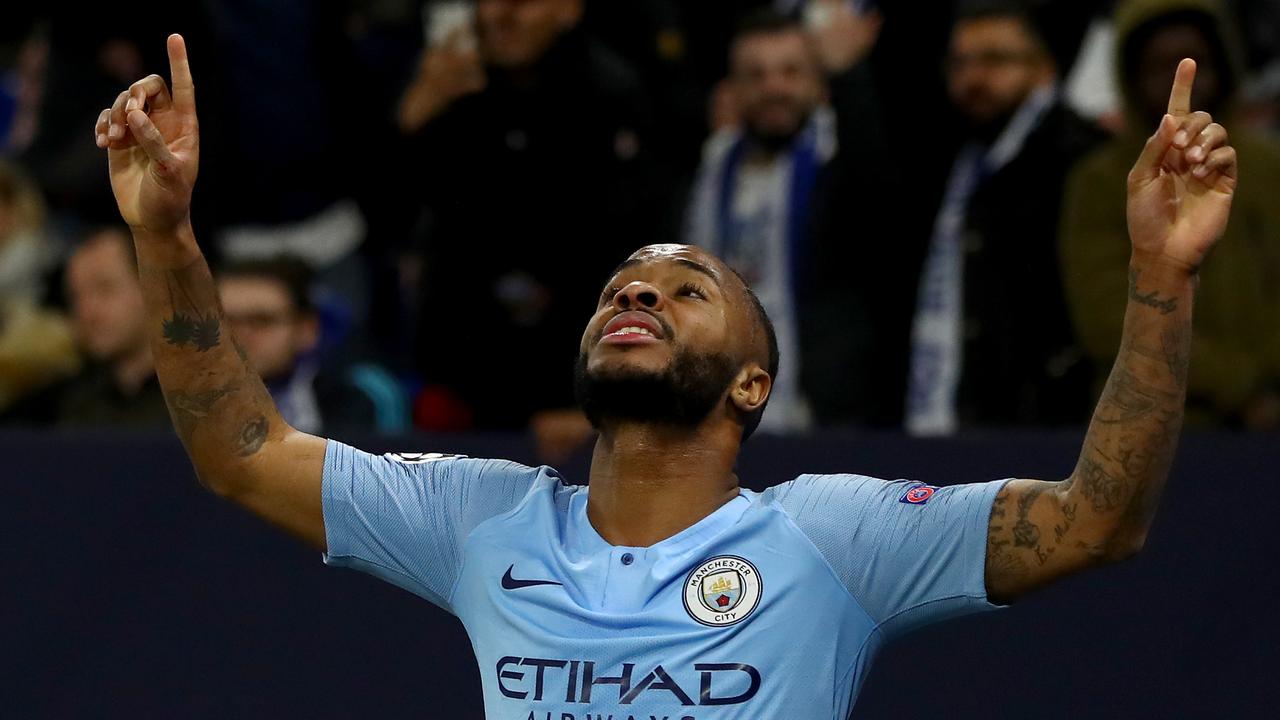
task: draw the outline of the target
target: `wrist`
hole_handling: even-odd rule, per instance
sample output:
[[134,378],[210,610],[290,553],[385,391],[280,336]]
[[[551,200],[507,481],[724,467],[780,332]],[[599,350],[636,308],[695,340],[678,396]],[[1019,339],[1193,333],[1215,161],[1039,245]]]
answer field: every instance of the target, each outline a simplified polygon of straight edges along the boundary
[[1182,260],[1158,253],[1146,253],[1135,250],[1131,253],[1129,268],[1131,272],[1140,272],[1144,278],[1150,278],[1154,280],[1175,281],[1190,281],[1198,276],[1199,266]]
[[131,226],[131,231],[140,262],[172,268],[185,267],[202,256],[188,217],[187,218],[171,228],[163,229],[148,228],[143,226]]

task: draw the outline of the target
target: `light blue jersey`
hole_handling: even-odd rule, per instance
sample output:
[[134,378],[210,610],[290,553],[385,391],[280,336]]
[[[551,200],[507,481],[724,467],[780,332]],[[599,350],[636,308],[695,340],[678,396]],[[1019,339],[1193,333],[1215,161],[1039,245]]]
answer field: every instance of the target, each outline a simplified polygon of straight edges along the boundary
[[650,547],[612,546],[599,536],[586,517],[588,487],[565,484],[554,470],[501,461],[435,456],[374,456],[330,440],[324,468],[323,501],[329,563],[361,569],[428,599],[463,621],[480,667],[486,718],[506,720],[690,720],[846,718],[877,647],[894,635],[921,624],[994,607],[985,599],[985,545],[990,509],[1001,482],[936,488],[904,481],[890,482],[854,475],[805,475],[761,493],[746,490],[698,523]]

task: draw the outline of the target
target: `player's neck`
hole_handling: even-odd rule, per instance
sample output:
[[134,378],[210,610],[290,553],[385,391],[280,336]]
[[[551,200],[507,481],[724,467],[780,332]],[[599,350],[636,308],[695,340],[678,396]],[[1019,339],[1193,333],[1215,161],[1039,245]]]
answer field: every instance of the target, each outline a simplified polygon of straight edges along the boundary
[[603,430],[595,446],[591,467],[588,517],[598,533],[611,544],[643,547],[654,544],[691,526],[738,495],[738,479],[732,472],[739,446],[738,438],[730,434],[741,429],[702,426],[694,430],[638,424],[628,424]]

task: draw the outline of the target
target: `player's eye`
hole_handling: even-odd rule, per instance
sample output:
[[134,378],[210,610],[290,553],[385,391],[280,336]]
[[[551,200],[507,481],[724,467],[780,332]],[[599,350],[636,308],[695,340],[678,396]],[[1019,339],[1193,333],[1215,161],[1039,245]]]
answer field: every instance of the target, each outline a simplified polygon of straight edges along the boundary
[[677,296],[692,297],[703,300],[707,299],[706,292],[698,285],[691,283],[686,283],[681,285],[677,292]]

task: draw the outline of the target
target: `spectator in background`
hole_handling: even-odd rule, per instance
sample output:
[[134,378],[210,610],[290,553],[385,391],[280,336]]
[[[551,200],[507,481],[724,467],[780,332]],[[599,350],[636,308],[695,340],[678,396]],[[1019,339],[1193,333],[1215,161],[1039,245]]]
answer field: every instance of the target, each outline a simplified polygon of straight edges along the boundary
[[23,111],[37,117],[32,137],[11,138],[23,165],[29,170],[49,202],[53,222],[51,229],[67,242],[83,235],[84,226],[118,217],[108,184],[103,182],[99,154],[94,146],[85,147],[82,118],[91,117],[115,98],[120,88],[151,72],[164,68],[167,59],[147,40],[173,32],[183,32],[190,39],[204,28],[202,3],[177,3],[166,0],[140,0],[126,13],[104,6],[55,0],[42,3],[6,3],[5,22],[25,23],[37,58],[27,59],[42,76],[24,78]]
[[[200,100],[255,96],[254,103],[226,102],[205,116],[218,118],[210,138],[218,151],[210,154],[208,180],[221,204],[209,214],[220,224],[212,235],[221,256],[230,259],[263,259],[286,253],[306,259],[324,285],[340,293],[358,327],[369,315],[370,280],[363,250],[371,226],[360,201],[376,176],[389,174],[385,138],[393,133],[381,119],[383,107],[375,90],[377,83],[365,77],[347,32],[348,4],[304,0],[227,0],[199,4],[207,13],[211,38],[203,53],[193,41],[194,62],[214,65]],[[350,110],[354,94],[361,95],[361,111]],[[254,166],[254,173],[238,172],[242,166]]]
[[1280,4],[1273,0],[1234,0],[1234,17],[1247,19],[1243,26],[1244,43],[1247,71],[1241,90],[1243,101],[1242,118],[1251,127],[1280,135]]
[[155,372],[147,331],[147,318],[142,296],[131,236],[126,228],[110,227],[91,232],[76,249],[68,261],[65,278],[66,290],[79,346],[89,363],[82,373],[52,394],[51,405],[56,423],[66,426],[133,427],[162,429],[170,426],[170,420]]
[[75,372],[79,365],[70,327],[60,315],[41,308],[40,304],[45,294],[45,279],[54,258],[44,235],[44,205],[38,189],[17,168],[0,160],[0,413],[23,397]]
[[866,365],[873,354],[873,334],[862,285],[849,269],[868,266],[852,260],[856,252],[864,254],[885,238],[878,225],[883,143],[869,74],[859,65],[873,46],[880,26],[877,15],[857,15],[844,2],[821,2],[831,14],[812,34],[798,21],[765,8],[744,18],[731,48],[730,75],[726,86],[741,122],[718,131],[708,142],[688,213],[687,241],[716,253],[745,278],[764,304],[776,328],[782,360],[771,394],[771,411],[761,427],[770,432],[800,431],[809,427],[814,415],[826,424],[864,419],[867,408],[866,388],[858,383],[875,377]]
[[967,122],[967,139],[956,156],[919,280],[917,306],[912,329],[905,425],[910,433],[921,435],[949,434],[963,426],[1026,423],[1049,424],[1084,421],[1088,411],[1089,370],[1073,338],[1062,292],[1056,246],[1062,188],[1071,165],[1101,140],[1101,133],[1061,104],[1057,90],[1057,69],[1032,16],[1015,4],[988,4],[965,9],[953,27],[946,69],[950,97]]
[[1231,25],[1221,5],[1211,0],[1136,0],[1123,3],[1116,11],[1116,74],[1128,108],[1130,129],[1081,163],[1072,175],[1067,190],[1061,248],[1066,287],[1075,328],[1098,371],[1105,371],[1120,337],[1122,317],[1111,305],[1126,296],[1124,281],[1110,278],[1127,266],[1129,258],[1125,206],[1108,195],[1125,181],[1134,151],[1145,143],[1145,133],[1165,112],[1164,102],[1156,98],[1158,82],[1166,83],[1181,58],[1192,57],[1198,64],[1194,103],[1232,129],[1232,145],[1236,147],[1250,180],[1237,192],[1233,219],[1211,262],[1204,268],[1196,301],[1196,329],[1192,344],[1187,421],[1193,424],[1280,429],[1280,205],[1276,201],[1280,180],[1280,147],[1232,122],[1231,113],[1241,77]]
[[218,274],[218,288],[227,322],[253,368],[262,378],[286,422],[308,433],[399,432],[407,429],[406,414],[398,385],[377,367],[366,364],[335,368],[324,364],[321,351],[322,319],[311,298],[312,272],[306,262],[290,255],[267,259],[235,261],[224,266]]
[[[417,201],[426,204],[417,346],[418,367],[425,377],[439,380],[472,411],[476,428],[533,427],[549,460],[590,436],[589,424],[572,405],[572,369],[582,326],[582,299],[598,297],[600,278],[638,246],[652,241],[668,206],[649,156],[647,102],[632,68],[586,35],[581,28],[582,0],[479,0],[475,5],[475,22],[425,50],[419,71],[400,102],[399,124],[412,142],[403,164],[421,172]],[[419,423],[432,428],[459,426],[457,417],[423,417]],[[465,349],[453,344],[465,337]]]

